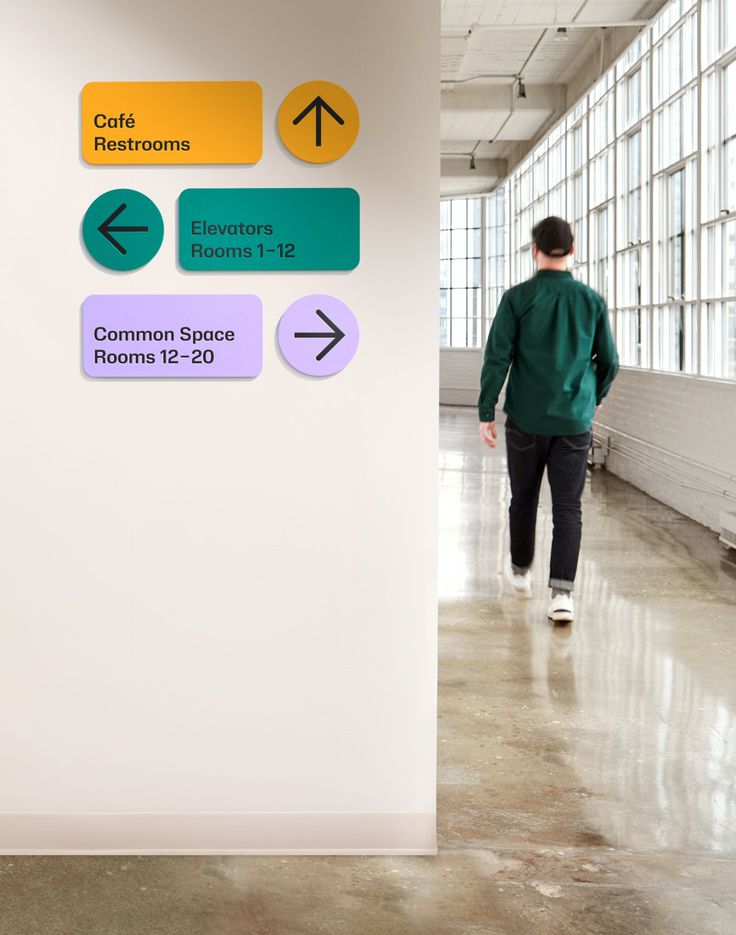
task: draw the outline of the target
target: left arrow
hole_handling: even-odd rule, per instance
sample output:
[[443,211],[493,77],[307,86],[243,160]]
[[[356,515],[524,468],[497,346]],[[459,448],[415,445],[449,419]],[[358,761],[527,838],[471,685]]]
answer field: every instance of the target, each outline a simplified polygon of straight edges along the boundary
[[119,271],[130,271],[144,266],[155,256],[162,244],[164,235],[164,226],[160,211],[152,200],[142,193],[133,189],[120,188],[107,191],[97,197],[86,210],[82,224],[82,238],[87,251],[92,260],[109,269]]
[[98,230],[111,244],[111,245],[123,255],[128,252],[116,238],[112,236],[111,231],[118,232],[148,232],[149,226],[112,225],[112,223],[127,207],[127,203],[121,203],[110,216],[99,225]]

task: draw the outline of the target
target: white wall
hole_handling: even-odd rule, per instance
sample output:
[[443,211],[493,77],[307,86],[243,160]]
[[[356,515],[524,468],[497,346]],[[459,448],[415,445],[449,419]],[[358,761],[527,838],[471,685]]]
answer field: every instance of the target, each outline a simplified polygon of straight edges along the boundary
[[610,440],[608,469],[656,498],[712,529],[718,529],[718,515],[721,510],[736,511],[736,384],[681,375],[622,368],[595,424],[595,433]]
[[[438,99],[439,4],[420,0],[272,0],[261,2],[147,0],[41,0],[4,7],[0,44],[4,141],[0,153],[0,261],[2,265],[0,456],[0,851],[433,851],[435,845],[437,325],[429,309],[437,298]],[[175,268],[175,200],[188,186],[298,186],[353,185],[362,198],[362,263],[351,274],[184,274]],[[91,381],[80,370],[79,306],[87,294],[109,292],[254,292],[264,299],[265,369],[255,381]],[[253,79],[264,90],[264,157],[256,167],[88,167],[79,158],[79,92],[87,80]],[[362,133],[350,154],[332,166],[311,167],[289,157],[274,138],[277,105],[293,86],[317,77],[346,85],[361,107]],[[148,267],[127,275],[108,274],[90,263],[79,244],[80,219],[95,196],[115,186],[141,189],[159,204],[167,228],[162,250]],[[322,382],[296,376],[279,359],[273,338],[280,313],[301,294],[332,292],[356,311],[362,344],[346,371]]]

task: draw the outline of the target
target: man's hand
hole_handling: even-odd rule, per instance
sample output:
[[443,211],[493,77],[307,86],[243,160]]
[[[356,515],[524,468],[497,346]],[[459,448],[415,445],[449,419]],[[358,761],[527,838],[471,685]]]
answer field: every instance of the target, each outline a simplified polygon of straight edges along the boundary
[[497,432],[495,420],[494,422],[481,422],[479,426],[480,434],[483,442],[491,448],[495,448],[496,446]]

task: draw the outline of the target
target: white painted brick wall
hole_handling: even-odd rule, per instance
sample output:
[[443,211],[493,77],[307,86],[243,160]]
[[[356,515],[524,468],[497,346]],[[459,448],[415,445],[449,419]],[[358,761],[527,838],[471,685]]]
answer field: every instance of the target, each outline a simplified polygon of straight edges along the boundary
[[[736,511],[736,384],[683,375],[622,368],[595,424],[595,432],[612,440],[607,469],[682,513],[713,529],[717,529],[719,513],[723,510]],[[442,404],[476,406],[483,355],[481,350],[443,349],[440,354],[440,400]]]
[[595,433],[609,437],[612,445],[606,468],[659,500],[712,529],[718,529],[718,515],[721,510],[736,511],[736,384],[683,375],[622,368],[595,424]]
[[482,366],[483,356],[481,349],[467,349],[443,348],[440,352],[440,403],[450,405],[465,405],[476,406],[479,392],[480,371]]
[[[440,353],[440,405],[469,406],[476,408],[480,389],[480,377],[483,361],[483,351],[479,349],[442,349]],[[505,383],[500,394],[496,409],[499,420],[503,422],[504,416],[502,411],[505,395]]]

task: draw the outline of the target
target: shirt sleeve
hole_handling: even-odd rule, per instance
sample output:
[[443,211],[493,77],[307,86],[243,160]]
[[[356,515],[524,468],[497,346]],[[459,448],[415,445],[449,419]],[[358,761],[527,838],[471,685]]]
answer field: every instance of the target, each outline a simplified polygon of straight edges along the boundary
[[495,422],[495,409],[499,395],[513,358],[516,341],[518,322],[507,291],[501,299],[487,340],[481,374],[481,385],[478,403],[479,421],[484,422]]
[[601,309],[596,328],[593,352],[593,358],[595,362],[597,385],[596,403],[600,404],[607,394],[617,374],[619,367],[619,359],[610,327],[609,318],[605,304],[601,302]]

